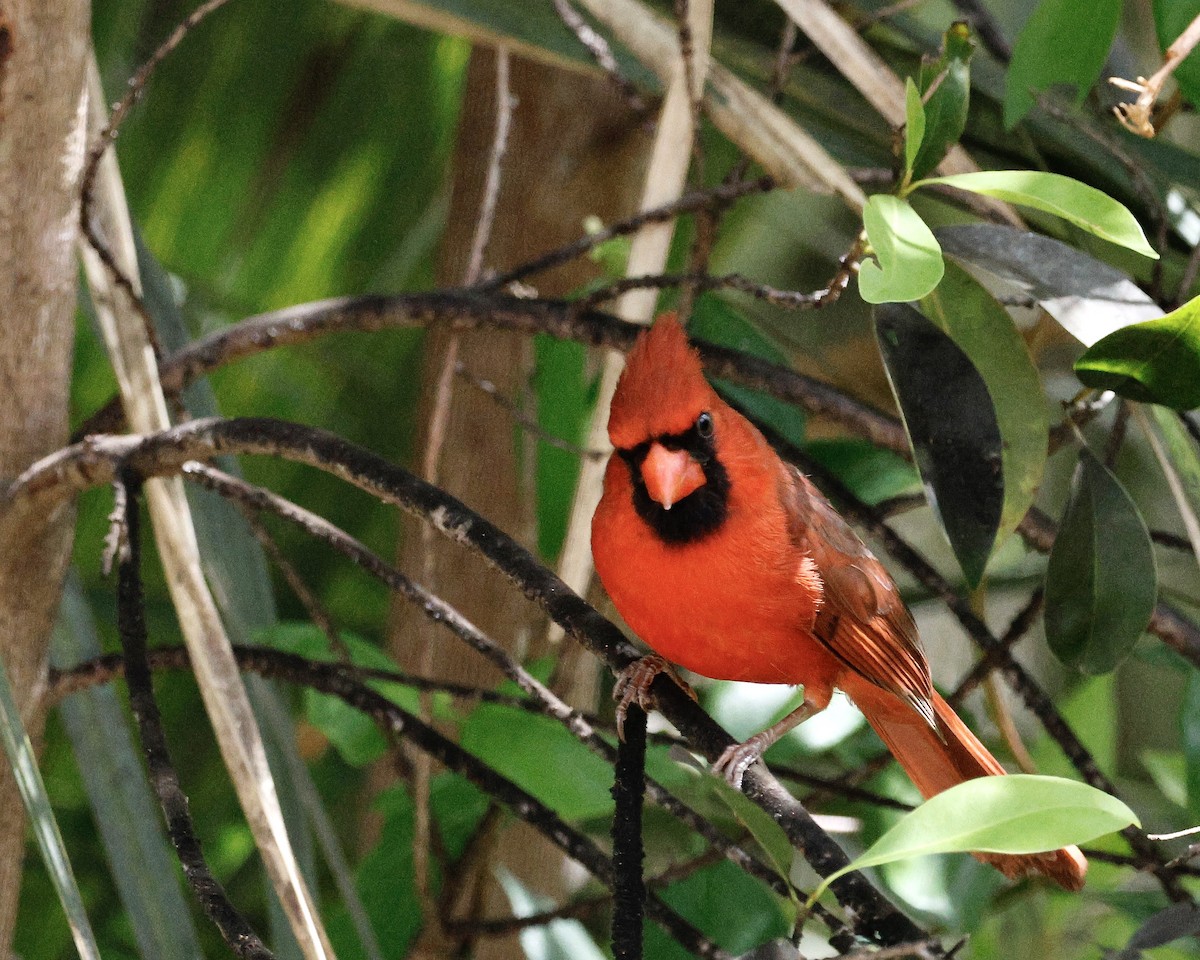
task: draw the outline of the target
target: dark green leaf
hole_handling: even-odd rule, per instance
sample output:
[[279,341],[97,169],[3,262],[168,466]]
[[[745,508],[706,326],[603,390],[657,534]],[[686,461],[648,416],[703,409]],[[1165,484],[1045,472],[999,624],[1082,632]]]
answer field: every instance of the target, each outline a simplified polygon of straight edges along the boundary
[[914,175],[914,165],[925,135],[926,119],[920,91],[911,79],[907,77],[905,86],[906,92],[906,118],[904,143],[905,175],[906,180],[910,180]]
[[1003,225],[973,224],[938,228],[935,233],[945,252],[1013,283],[1041,306],[1076,339],[1089,346],[1115,329],[1161,316],[1161,309],[1124,273],[1060,241],[1038,234]]
[[939,853],[972,851],[1023,854],[1053,850],[1069,844],[1080,844],[1139,822],[1124,802],[1087,784],[1056,777],[1017,774],[1009,776],[987,776],[969,780],[939,793],[906,815],[849,865],[826,877],[810,898],[813,903],[834,879],[849,872],[917,856]]
[[1048,562],[1045,592],[1045,624],[1048,644],[1060,660],[1085,672],[1096,674],[1112,670],[1131,650],[1149,622],[1156,601],[1157,581],[1155,559],[1146,526],[1132,499],[1109,470],[1084,447],[1072,483],[1071,496]]
[[924,312],[964,350],[988,387],[1002,439],[1002,460],[1004,484],[1004,506],[996,538],[997,549],[1015,529],[1032,505],[1046,462],[1049,421],[1040,379],[1025,344],[1007,312],[975,279],[952,261],[946,261],[946,273],[937,289],[922,301]]
[[1108,954],[1105,960],[1139,960],[1143,950],[1166,945],[1184,937],[1200,935],[1200,907],[1193,902],[1175,903],[1153,915],[1143,923],[1121,951]]
[[859,273],[859,288],[862,298],[869,303],[901,302],[919,299],[935,288],[943,273],[942,255],[936,240],[926,224],[906,201],[888,194],[877,194],[870,197],[864,209],[864,226],[876,261],[864,260]]
[[[1153,0],[1152,6],[1160,49],[1165,52],[1184,31],[1200,12],[1200,0]],[[1200,57],[1186,56],[1173,71],[1172,76],[1183,95],[1195,106],[1200,106]]]
[[1092,345],[1076,363],[1075,370],[1081,381],[1089,386],[1113,390],[1128,398],[1185,410],[1200,406],[1200,298],[1196,298],[1161,318],[1134,324],[1115,331]]
[[1002,469],[1002,438],[987,385],[962,348],[928,319],[907,304],[882,306],[875,311],[876,332],[891,386],[899,406],[929,500],[938,514],[967,580],[974,586],[980,581],[996,537],[1004,506],[1004,479]]
[[919,80],[919,91],[924,99],[924,136],[914,160],[908,161],[913,179],[925,176],[939,164],[950,146],[959,140],[966,125],[970,94],[970,76],[969,63],[975,47],[966,23],[957,22],[946,31],[941,56],[935,60],[922,63]]
[[1042,0],[1018,35],[1008,73],[1004,107],[1004,123],[1010,128],[1020,121],[1034,104],[1036,95],[1059,83],[1075,86],[1076,101],[1080,102],[1098,78],[1116,33],[1121,11],[1121,0],[1094,0],[1083,6],[1076,0]]
[[1066,176],[1049,172],[1028,170],[1007,170],[966,173],[927,179],[915,185],[940,184],[1030,207],[1060,217],[1094,235],[1157,260],[1159,256],[1148,243],[1141,227],[1130,211],[1122,204],[1098,189]]

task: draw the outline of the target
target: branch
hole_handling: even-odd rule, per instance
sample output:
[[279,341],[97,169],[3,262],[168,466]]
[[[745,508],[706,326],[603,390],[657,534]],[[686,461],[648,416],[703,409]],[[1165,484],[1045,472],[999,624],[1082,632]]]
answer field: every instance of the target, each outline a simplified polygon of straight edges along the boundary
[[[145,437],[97,437],[45,459],[25,473],[8,491],[8,498],[30,496],[55,502],[87,486],[110,482],[118,462],[143,475],[177,473],[188,460],[206,460],[224,452],[274,455],[324,469],[387,502],[423,518],[448,538],[477,551],[572,636],[618,672],[637,656],[618,629],[541,565],[526,549],[450,496],[376,456],[324,431],[267,419],[222,420],[210,417]],[[748,775],[743,792],[771,815],[819,874],[826,875],[849,862],[843,852],[812,820],[805,809],[759,764]],[[834,883],[834,892],[855,918],[859,932],[887,944],[923,939],[923,933],[859,874],[851,874]],[[661,678],[653,687],[659,709],[687,738],[697,751],[714,760],[734,741],[670,680]]]
[[147,655],[147,642],[141,574],[140,517],[137,486],[122,479],[121,485],[126,488],[124,521],[128,534],[128,549],[120,559],[118,589],[118,628],[124,653],[131,707],[137,723],[151,782],[162,808],[167,828],[190,888],[233,952],[249,960],[274,960],[274,956],[231,902],[208,866],[195,833],[187,798],[171,760],[159,709],[154,695]]
[[[496,328],[628,350],[641,328],[599,311],[576,312],[574,305],[563,301],[527,299],[468,291],[443,291],[431,293],[333,298],[258,315],[199,339],[165,361],[160,371],[165,391],[179,390],[209,371],[278,346],[303,344],[333,332],[365,332],[441,324],[456,330]],[[739,351],[695,341],[709,374],[770,394],[827,420],[876,445],[911,459],[911,452],[901,422],[823,382]],[[1200,629],[1170,604],[1159,601],[1147,629],[1200,669]],[[1035,507],[1028,512],[1017,531],[1031,548],[1046,554],[1052,546],[1057,527],[1051,519]],[[74,438],[121,429],[119,405],[113,400],[75,432]]]
[[1109,77],[1109,83],[1123,90],[1137,93],[1139,97],[1132,103],[1124,103],[1114,106],[1113,112],[1124,127],[1131,132],[1145,138],[1153,138],[1157,132],[1151,121],[1151,112],[1165,81],[1200,41],[1200,16],[1197,16],[1177,39],[1165,50],[1163,64],[1150,78],[1138,77],[1136,82],[1116,77]]

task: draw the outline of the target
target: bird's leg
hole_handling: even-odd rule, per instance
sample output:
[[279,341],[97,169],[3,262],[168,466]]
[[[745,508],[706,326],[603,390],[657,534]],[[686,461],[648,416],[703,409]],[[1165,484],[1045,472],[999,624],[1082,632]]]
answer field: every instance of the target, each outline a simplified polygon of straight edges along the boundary
[[666,673],[694,702],[697,698],[695,692],[679,675],[674,666],[658,654],[650,654],[631,663],[619,674],[613,693],[616,703],[616,723],[619,738],[624,741],[623,727],[627,709],[631,703],[635,703],[648,714],[656,706],[650,688],[658,674]]
[[712,766],[712,771],[721,776],[735,789],[740,789],[745,772],[753,763],[759,760],[766,751],[785,734],[823,709],[824,705],[809,699],[807,691],[805,699],[799,707],[765,730],[749,738],[745,742],[729,746]]

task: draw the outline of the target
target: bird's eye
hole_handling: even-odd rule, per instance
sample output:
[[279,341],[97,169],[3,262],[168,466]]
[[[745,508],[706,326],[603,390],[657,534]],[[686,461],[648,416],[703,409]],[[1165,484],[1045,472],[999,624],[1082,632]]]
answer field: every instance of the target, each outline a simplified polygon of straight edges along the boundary
[[695,426],[698,435],[703,439],[708,439],[712,438],[714,430],[713,418],[709,412],[702,412],[697,419]]

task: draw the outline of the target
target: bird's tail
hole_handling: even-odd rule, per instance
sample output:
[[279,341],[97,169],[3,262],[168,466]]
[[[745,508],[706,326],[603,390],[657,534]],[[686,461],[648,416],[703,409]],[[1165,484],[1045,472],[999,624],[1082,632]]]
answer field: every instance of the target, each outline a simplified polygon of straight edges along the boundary
[[[914,712],[902,719],[897,716],[896,700],[877,688],[871,691],[854,691],[856,701],[873,728],[924,796],[928,798],[956,784],[982,776],[1006,774],[1003,768],[940,695],[934,692],[933,703],[942,738]],[[977,858],[994,866],[1011,879],[1037,873],[1049,877],[1068,890],[1075,891],[1083,886],[1088,861],[1075,845],[1049,852],[1023,855],[974,853]]]

